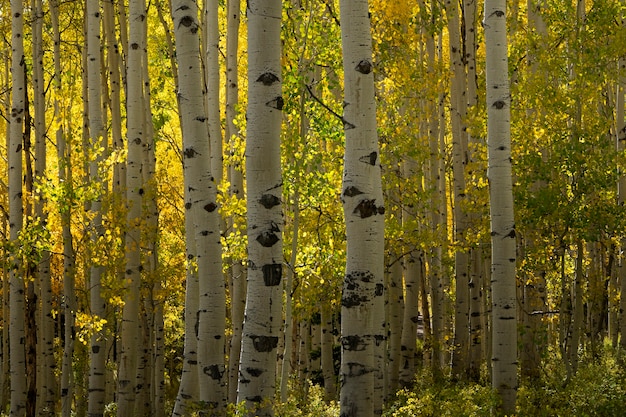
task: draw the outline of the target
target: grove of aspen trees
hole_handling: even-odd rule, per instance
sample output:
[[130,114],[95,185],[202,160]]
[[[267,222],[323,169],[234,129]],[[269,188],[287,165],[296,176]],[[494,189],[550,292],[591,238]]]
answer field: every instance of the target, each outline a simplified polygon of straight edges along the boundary
[[303,417],[446,416],[626,416],[626,0],[0,0],[0,134],[0,280],[0,416],[31,417],[299,416]]

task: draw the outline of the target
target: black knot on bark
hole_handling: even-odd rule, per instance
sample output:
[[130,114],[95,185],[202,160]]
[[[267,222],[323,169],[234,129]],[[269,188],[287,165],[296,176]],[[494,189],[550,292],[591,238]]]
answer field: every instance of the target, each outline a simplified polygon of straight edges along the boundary
[[358,215],[362,218],[366,218],[378,214],[384,214],[384,206],[377,207],[375,203],[375,199],[364,199],[357,205],[353,212],[353,213]]
[[365,350],[365,344],[360,336],[356,335],[351,335],[349,336],[345,336],[341,338],[342,347],[346,350],[351,351],[361,351]]
[[271,247],[279,241],[279,238],[274,232],[270,231],[265,231],[258,235],[256,240],[264,247]]
[[275,83],[279,81],[279,78],[274,74],[270,72],[266,72],[266,73],[261,74],[257,80],[255,81],[263,83],[263,85],[268,86],[270,86]]
[[271,100],[266,103],[267,106],[270,107],[274,108],[278,110],[282,110],[284,106],[284,100],[281,96],[277,96],[275,99]]
[[278,343],[278,337],[268,336],[263,336],[251,335],[250,337],[252,340],[254,349],[258,352],[270,352],[277,347]]
[[224,372],[225,371],[221,370],[219,365],[212,365],[204,367],[203,372],[212,379],[215,380],[219,380],[221,379]]
[[360,73],[364,74],[368,74],[372,72],[372,63],[368,60],[361,60],[357,65],[355,69],[357,71]]
[[186,158],[191,158],[195,157],[198,153],[194,148],[186,148],[183,153]]
[[216,203],[212,202],[210,202],[204,206],[204,210],[205,210],[208,212],[213,212],[218,207]]
[[493,103],[493,107],[499,110],[505,107],[505,105],[504,101],[500,100],[497,100],[497,101]]
[[262,270],[264,282],[265,286],[276,286],[280,284],[282,277],[282,264],[267,264],[262,266]]
[[191,16],[187,15],[188,16],[183,16],[180,21],[179,26],[189,27],[193,25],[194,24],[194,20]]
[[259,200],[259,202],[264,208],[269,209],[273,208],[281,203],[280,199],[276,196],[271,194],[263,194]]
[[259,377],[262,373],[263,375],[264,371],[263,369],[255,368],[246,368],[246,372],[250,375],[254,377]]
[[353,186],[348,186],[344,191],[344,196],[351,197],[353,197],[357,195],[363,194],[357,187]]

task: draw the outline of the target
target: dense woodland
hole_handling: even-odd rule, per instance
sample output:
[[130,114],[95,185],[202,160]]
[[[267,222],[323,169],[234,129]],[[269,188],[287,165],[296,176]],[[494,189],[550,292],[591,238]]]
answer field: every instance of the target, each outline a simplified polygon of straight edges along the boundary
[[185,416],[198,415],[323,416],[618,415],[626,411],[626,258],[626,107],[626,3],[619,0],[418,0],[411,2],[396,0],[117,0],[0,0],[1,34],[0,105],[0,218],[2,278],[0,388],[1,416]]

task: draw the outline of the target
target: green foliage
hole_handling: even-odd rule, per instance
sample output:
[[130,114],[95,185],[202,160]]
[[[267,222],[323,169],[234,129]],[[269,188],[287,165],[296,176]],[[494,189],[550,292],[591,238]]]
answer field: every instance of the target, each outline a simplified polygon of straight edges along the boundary
[[554,358],[545,368],[550,370],[544,373],[543,380],[539,383],[523,385],[518,392],[518,417],[579,416],[610,416],[626,415],[626,370],[623,365],[624,357],[624,352],[613,348],[610,344],[606,344],[599,358],[588,357],[581,364],[576,375],[567,383],[565,383],[565,372],[558,359]]
[[417,375],[415,386],[411,390],[403,389],[397,393],[395,401],[389,405],[383,414],[384,417],[404,417],[449,416],[459,417],[492,416],[492,410],[497,406],[497,399],[495,394],[490,388],[474,383],[470,384],[454,383],[448,380],[436,382],[431,372],[423,371]]
[[275,415],[278,417],[339,417],[339,404],[333,400],[329,403],[324,401],[324,390],[321,386],[309,383],[310,385],[305,398],[295,398],[292,396],[287,402],[275,405]]

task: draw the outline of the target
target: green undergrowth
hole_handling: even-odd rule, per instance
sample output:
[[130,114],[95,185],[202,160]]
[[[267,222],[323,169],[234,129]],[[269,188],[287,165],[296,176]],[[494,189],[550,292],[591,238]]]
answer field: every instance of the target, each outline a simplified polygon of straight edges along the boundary
[[430,372],[424,370],[419,373],[414,386],[410,389],[404,389],[398,392],[394,401],[388,405],[382,417],[423,417],[432,416],[451,417],[490,416],[492,411],[497,404],[497,398],[490,388],[479,384],[470,384],[454,382],[448,379],[436,380]]
[[561,363],[555,361],[545,366],[541,381],[532,384],[528,383],[522,384],[518,394],[517,417],[567,417],[571,416],[584,417],[590,417],[594,416],[603,417],[626,416],[626,383],[625,352],[608,345],[604,346],[602,352],[594,357],[582,357],[577,373],[568,381],[565,370]]
[[[546,360],[543,367],[542,377],[537,381],[522,381],[519,391],[515,417],[605,417],[626,416],[626,353],[605,344],[603,351],[594,357],[581,357],[577,373],[568,380],[562,362],[556,358]],[[399,391],[395,399],[386,408],[383,417],[408,417],[447,416],[472,417],[497,415],[497,398],[488,384],[456,383],[446,379],[436,381],[428,371],[421,371],[416,378],[414,388]]]

